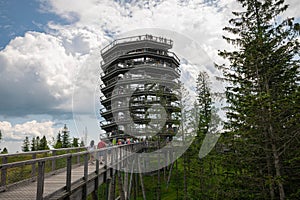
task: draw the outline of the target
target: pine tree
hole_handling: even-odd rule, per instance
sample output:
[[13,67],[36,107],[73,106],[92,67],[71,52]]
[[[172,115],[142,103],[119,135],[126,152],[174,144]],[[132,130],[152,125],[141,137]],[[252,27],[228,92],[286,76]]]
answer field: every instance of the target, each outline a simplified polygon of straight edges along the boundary
[[237,36],[232,38],[224,36],[224,39],[235,46],[238,50],[230,52],[224,50],[219,54],[230,61],[230,67],[222,66],[225,78],[230,85],[226,88],[226,96],[229,104],[227,114],[228,122],[225,127],[230,131],[225,135],[231,150],[228,161],[239,165],[239,169],[235,169],[235,177],[232,191],[233,197],[244,198],[284,199],[295,195],[300,195],[295,188],[299,188],[299,184],[292,181],[291,177],[297,173],[294,169],[299,167],[299,162],[292,166],[288,163],[292,160],[300,157],[299,153],[295,153],[294,149],[299,148],[299,123],[296,122],[299,117],[299,99],[299,58],[295,55],[299,54],[299,44],[296,38],[299,34],[299,24],[295,24],[292,17],[281,21],[279,15],[285,11],[288,7],[283,0],[238,0],[246,11],[232,13],[237,17],[230,20],[231,27],[225,27],[225,30]]
[[1,153],[2,154],[7,154],[8,152],[7,148],[5,146]]
[[199,114],[198,112],[199,120],[199,132],[197,135],[198,137],[200,132],[200,134],[206,134],[208,133],[209,125],[211,118],[212,101],[211,94],[211,89],[210,91],[211,84],[209,81],[208,73],[204,72],[200,72],[198,75],[197,82],[197,98],[198,108]]
[[36,141],[35,137],[33,137],[31,143],[31,151],[37,151],[38,150],[36,146]]
[[28,136],[26,136],[24,141],[23,142],[22,150],[23,152],[27,152],[30,151],[30,146],[29,148],[30,144]]
[[45,136],[43,136],[41,140],[40,139],[39,150],[48,150],[49,148],[47,140]]
[[59,133],[58,133],[56,141],[54,147],[56,149],[62,148],[62,143],[60,130]]
[[67,127],[65,123],[63,130],[62,131],[62,148],[67,148],[71,146],[69,134],[68,128]]
[[79,138],[77,138],[73,137],[72,146],[73,147],[79,147],[79,142],[78,144]]
[[80,143],[80,147],[84,147],[85,145],[83,141],[83,139]]
[[38,135],[35,139],[35,147],[37,151],[40,150],[41,150],[40,147],[40,139]]
[[[214,148],[210,149],[206,148],[205,150],[200,153],[205,153],[204,157],[199,158],[200,149],[207,144],[204,144],[206,137],[217,134],[218,127],[221,123],[221,119],[216,112],[218,111],[213,105],[214,99],[212,97],[216,95],[211,91],[211,83],[209,80],[209,75],[205,72],[199,72],[197,80],[197,101],[194,106],[195,106],[195,111],[193,115],[195,115],[197,119],[196,121],[198,129],[197,130],[197,134],[193,143],[190,147],[188,151],[191,155],[190,156],[190,172],[189,197],[192,199],[217,199],[217,188],[221,186],[219,177],[216,177],[214,172],[217,165],[222,165],[216,152]],[[210,150],[210,152],[205,152]]]

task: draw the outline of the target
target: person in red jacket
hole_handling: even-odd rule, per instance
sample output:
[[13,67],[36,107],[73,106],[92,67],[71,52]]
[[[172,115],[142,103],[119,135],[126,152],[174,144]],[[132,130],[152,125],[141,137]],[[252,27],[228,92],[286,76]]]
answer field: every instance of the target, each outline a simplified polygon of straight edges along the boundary
[[[98,141],[97,149],[101,149],[106,147],[106,143],[102,140],[100,139],[99,143]],[[104,164],[103,163],[104,159],[103,161],[104,151],[100,151],[99,154],[99,158],[100,164]]]

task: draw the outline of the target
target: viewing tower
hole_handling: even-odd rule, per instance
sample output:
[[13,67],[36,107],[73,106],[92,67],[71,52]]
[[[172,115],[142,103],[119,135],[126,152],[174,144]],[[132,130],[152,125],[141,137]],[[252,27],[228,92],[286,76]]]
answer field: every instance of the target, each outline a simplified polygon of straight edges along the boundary
[[100,124],[101,128],[105,130],[108,138],[124,139],[130,137],[148,137],[155,138],[159,136],[159,138],[170,139],[176,134],[180,123],[180,79],[180,69],[179,71],[180,60],[173,52],[169,51],[173,45],[173,41],[162,37],[157,37],[150,35],[140,35],[138,36],[117,39],[101,50],[101,55],[103,59],[101,63],[101,67],[103,71],[101,75],[102,84],[100,86],[102,94],[100,101],[103,107],[100,111],[101,115],[104,119]]

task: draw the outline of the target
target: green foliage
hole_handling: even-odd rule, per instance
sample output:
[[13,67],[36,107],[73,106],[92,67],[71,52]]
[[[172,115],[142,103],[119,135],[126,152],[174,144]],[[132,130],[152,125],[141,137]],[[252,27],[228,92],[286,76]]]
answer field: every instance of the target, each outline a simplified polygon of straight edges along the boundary
[[57,149],[62,148],[61,134],[60,131],[57,136],[57,139],[54,145],[54,148]]
[[232,198],[272,199],[277,198],[283,199],[287,196],[291,196],[297,191],[290,188],[299,188],[299,185],[289,181],[291,175],[298,172],[292,169],[299,168],[299,163],[292,166],[284,163],[289,160],[300,155],[293,150],[300,146],[298,141],[299,137],[299,123],[295,123],[299,117],[299,95],[299,56],[299,44],[296,38],[299,34],[298,25],[293,23],[293,17],[280,21],[279,15],[287,9],[283,0],[247,1],[239,0],[245,10],[241,12],[233,12],[236,18],[230,20],[231,27],[225,27],[225,30],[235,35],[232,39],[224,35],[224,39],[236,47],[236,51],[229,52],[225,50],[220,52],[221,57],[228,59],[230,63],[229,67],[222,66],[225,78],[229,84],[226,91],[228,104],[226,129],[230,130],[222,138],[231,152],[226,155],[226,166],[234,172],[233,185],[228,185],[231,191],[239,190],[240,192],[232,192]]
[[85,145],[83,141],[80,142],[80,147],[84,147]]
[[198,74],[197,83],[197,101],[198,99],[197,106],[199,122],[198,121],[199,125],[198,127],[201,134],[205,134],[207,133],[209,128],[209,124],[211,120],[211,113],[212,101],[210,89],[210,84],[208,74],[205,72],[201,72]]
[[[49,148],[47,140],[45,136],[43,136],[41,140],[39,136],[35,137],[33,137],[31,143],[31,151],[48,150]],[[26,151],[25,150],[29,151],[29,144],[28,137],[26,137],[23,144],[22,149],[22,151]]]
[[27,152],[30,151],[30,146],[29,148],[30,144],[29,139],[26,135],[25,141],[24,139],[22,149],[23,152]]
[[7,148],[5,146],[1,153],[2,154],[7,154],[8,152]]
[[73,140],[71,144],[69,133],[69,131],[66,125],[67,124],[65,124],[63,129],[61,133],[60,130],[57,136],[56,140],[54,144],[54,148],[58,149],[61,148],[67,148],[71,147],[75,144],[77,148],[78,146],[78,138],[73,138]]
[[47,140],[45,136],[43,136],[41,140],[40,139],[39,150],[48,150],[49,148]]
[[79,138],[77,138],[73,137],[72,146],[73,147],[79,147],[79,143],[78,145]]
[[66,148],[71,147],[71,145],[69,133],[68,129],[66,125],[65,123],[65,125],[62,132],[62,148]]
[[34,138],[33,136],[31,143],[31,151],[37,151],[36,140],[35,136]]
[[[197,85],[198,99],[195,109],[191,112],[183,112],[182,119],[187,119],[196,114],[199,118],[199,130],[193,143],[183,156],[178,161],[178,168],[175,174],[171,179],[176,186],[176,190],[165,191],[171,195],[177,194],[175,199],[300,199],[300,193],[300,157],[299,112],[300,108],[299,67],[299,43],[297,39],[299,35],[300,25],[295,23],[292,18],[284,19],[280,16],[287,8],[283,0],[236,0],[242,5],[243,10],[239,12],[232,12],[235,18],[230,20],[230,27],[224,27],[233,37],[224,36],[224,39],[236,48],[232,51],[220,51],[220,56],[229,60],[229,66],[218,66],[223,72],[227,86],[226,90],[227,106],[227,121],[225,125],[225,132],[215,147],[207,156],[200,160],[197,156],[203,140],[208,131],[207,124],[215,119],[217,124],[220,119],[213,117],[215,111],[209,98],[209,91],[202,85]],[[204,76],[200,76],[198,83],[208,83],[203,81]],[[151,184],[146,183],[146,188],[150,185],[154,185],[152,180]]]

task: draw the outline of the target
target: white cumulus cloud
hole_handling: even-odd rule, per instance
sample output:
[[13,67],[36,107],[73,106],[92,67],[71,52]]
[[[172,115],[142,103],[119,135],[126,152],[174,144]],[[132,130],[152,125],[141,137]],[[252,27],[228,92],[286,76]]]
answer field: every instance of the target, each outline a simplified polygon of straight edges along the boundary
[[50,121],[42,122],[38,122],[35,120],[31,121],[29,121],[22,124],[19,124],[13,125],[9,122],[5,121],[0,121],[0,128],[4,142],[11,141],[23,141],[27,135],[30,138],[39,136],[40,138],[44,136],[48,138],[52,138],[57,132],[56,128],[53,127],[54,123],[54,122]]

